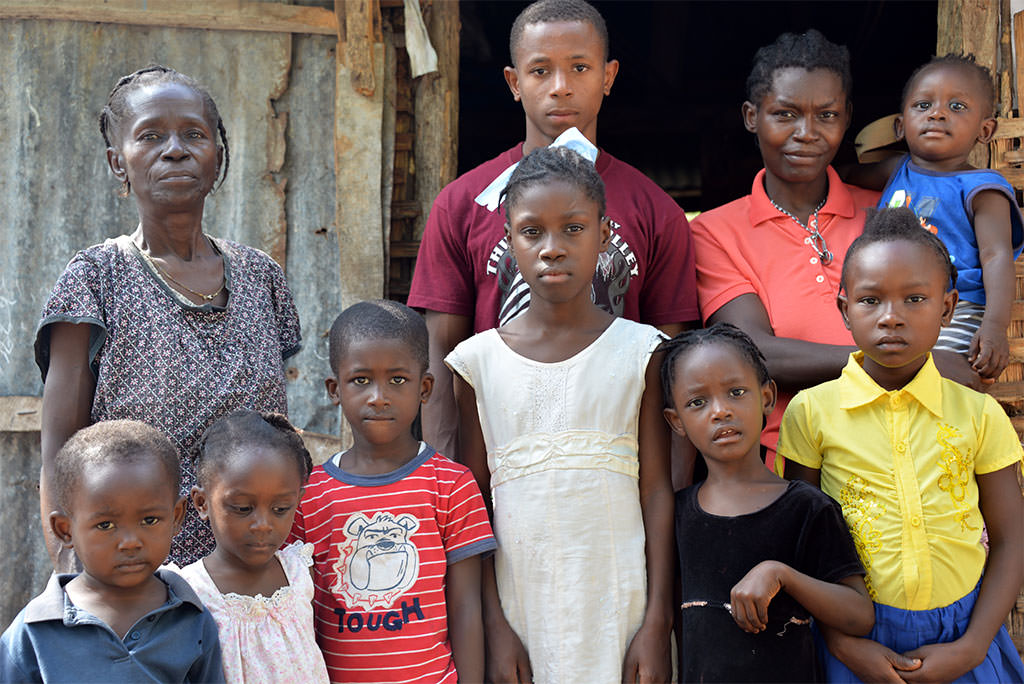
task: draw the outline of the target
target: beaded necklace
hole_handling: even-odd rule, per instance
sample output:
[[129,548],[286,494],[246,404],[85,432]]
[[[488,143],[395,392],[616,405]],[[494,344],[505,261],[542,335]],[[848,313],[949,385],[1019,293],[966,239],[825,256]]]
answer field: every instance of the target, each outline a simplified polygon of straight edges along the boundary
[[812,247],[818,255],[821,262],[824,266],[830,264],[833,259],[833,255],[828,248],[824,238],[818,230],[818,214],[825,204],[827,199],[827,194],[814,210],[807,224],[803,223],[794,215],[777,204],[770,196],[769,200],[773,207],[790,218],[809,234]]

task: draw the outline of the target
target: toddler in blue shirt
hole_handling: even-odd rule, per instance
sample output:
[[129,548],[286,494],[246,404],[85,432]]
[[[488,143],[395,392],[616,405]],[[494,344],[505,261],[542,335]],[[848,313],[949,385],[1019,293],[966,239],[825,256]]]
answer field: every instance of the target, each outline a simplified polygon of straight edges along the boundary
[[48,516],[54,534],[66,547],[73,547],[84,568],[80,574],[53,574],[45,590],[24,608],[0,638],[0,682],[74,682],[97,681],[224,682],[216,624],[187,583],[172,571],[160,569],[185,513],[186,500],[179,496],[180,464],[176,450],[164,435],[141,422],[120,420],[98,423],[77,432],[57,454],[50,486],[58,508]]

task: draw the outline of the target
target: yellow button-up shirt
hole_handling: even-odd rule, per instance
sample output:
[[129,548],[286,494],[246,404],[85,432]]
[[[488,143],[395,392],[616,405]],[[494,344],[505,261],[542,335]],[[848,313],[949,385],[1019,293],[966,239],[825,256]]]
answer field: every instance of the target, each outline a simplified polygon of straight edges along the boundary
[[[821,471],[821,489],[839,502],[867,574],[868,588],[874,601],[903,609],[922,610],[949,605],[973,590],[982,573],[986,555],[980,541],[983,525],[975,475],[993,472],[1022,461],[1021,445],[1007,416],[995,400],[940,376],[930,357],[915,377],[900,390],[885,391],[861,367],[863,352],[855,352],[839,378],[798,393],[787,409],[781,425],[778,456]],[[778,459],[775,468],[782,475],[783,461]]]

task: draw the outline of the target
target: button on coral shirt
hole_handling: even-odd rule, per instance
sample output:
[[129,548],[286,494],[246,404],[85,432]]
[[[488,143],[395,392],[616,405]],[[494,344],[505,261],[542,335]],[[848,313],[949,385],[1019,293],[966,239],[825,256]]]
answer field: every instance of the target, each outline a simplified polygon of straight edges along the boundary
[[980,540],[983,524],[975,475],[994,472],[1021,461],[1021,446],[1007,415],[993,398],[941,377],[930,357],[912,381],[899,390],[885,391],[862,369],[863,352],[855,352],[839,378],[796,394],[782,421],[776,470],[782,471],[783,459],[821,470],[821,489],[839,502],[866,571],[869,591],[876,602],[903,609],[924,610],[947,606],[971,592],[979,580],[986,559]]
[[[851,242],[863,232],[865,209],[877,205],[878,193],[843,184],[830,166],[827,170],[829,186],[827,201],[818,214],[818,228],[834,258],[829,265],[822,264],[805,229],[773,206],[764,189],[764,169],[756,175],[749,195],[700,215],[690,224],[696,250],[697,285],[701,314],[705,321],[725,304],[744,294],[755,293],[763,304],[775,335],[825,344],[853,345],[852,337],[845,327],[836,305],[843,259]],[[769,449],[769,468],[773,458],[779,423],[791,395],[782,392],[760,441]]]

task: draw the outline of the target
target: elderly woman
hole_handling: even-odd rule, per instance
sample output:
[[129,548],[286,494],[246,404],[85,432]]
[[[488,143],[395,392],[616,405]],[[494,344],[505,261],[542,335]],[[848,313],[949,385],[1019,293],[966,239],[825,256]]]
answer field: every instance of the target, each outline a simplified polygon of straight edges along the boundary
[[[802,35],[785,34],[756,53],[742,110],[745,128],[756,136],[765,168],[755,176],[750,194],[699,216],[691,225],[696,247],[697,284],[702,315],[706,323],[729,322],[749,333],[766,357],[771,375],[781,388],[779,400],[761,437],[769,468],[773,464],[780,420],[793,392],[838,376],[855,347],[836,307],[843,258],[851,242],[862,232],[866,208],[876,205],[878,194],[844,184],[830,165],[849,125],[851,81],[848,52],[813,29]],[[969,385],[980,381],[966,364],[949,355],[937,360],[943,373]]]
[[[228,166],[227,135],[212,97],[192,79],[166,67],[151,66],[119,79],[99,117],[108,161],[125,194],[135,194],[140,225],[132,232],[77,253],[58,280],[43,311],[36,338],[36,359],[43,376],[41,507],[48,547],[60,571],[73,565],[73,555],[62,549],[57,559],[56,540],[49,532],[48,516],[54,506],[46,486],[56,452],[76,430],[93,422],[123,418],[142,420],[165,432],[180,452],[183,469],[182,494],[194,484],[192,448],[213,419],[239,408],[286,412],[283,359],[299,351],[300,334],[297,314],[281,268],[261,251],[204,234],[202,224],[204,201]],[[172,547],[170,559],[184,566],[210,553],[214,537],[191,506]]]

